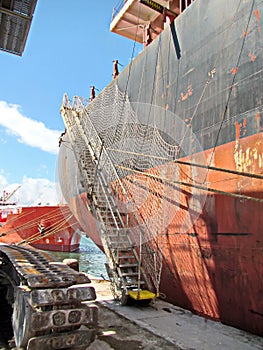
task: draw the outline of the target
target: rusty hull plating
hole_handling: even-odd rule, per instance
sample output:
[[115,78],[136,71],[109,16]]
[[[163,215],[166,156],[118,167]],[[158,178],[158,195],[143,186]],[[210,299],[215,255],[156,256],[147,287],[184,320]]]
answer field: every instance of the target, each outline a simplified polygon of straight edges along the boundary
[[[158,166],[139,167],[141,156],[134,151],[131,168],[126,164],[126,176],[120,176],[123,183],[131,181],[139,182],[144,177],[151,178],[148,201],[141,204],[137,211],[145,220],[151,209],[151,225],[155,223],[155,215],[160,205],[160,197],[163,205],[172,211],[167,229],[158,231],[157,239],[163,240],[163,269],[161,277],[160,290],[168,301],[199,314],[263,336],[263,304],[262,293],[263,241],[262,237],[263,181],[262,167],[263,163],[263,81],[262,60],[263,35],[261,24],[263,9],[262,1],[236,1],[196,0],[147,47],[86,109],[98,130],[102,130],[100,135],[108,151],[112,147],[109,141],[114,133],[111,128],[120,128],[125,114],[120,113],[119,122],[105,130],[99,125],[112,117],[106,111],[118,102],[122,107],[125,103],[117,97],[124,93],[129,101],[129,108],[139,114],[143,125],[153,125],[153,116],[144,114],[143,105],[148,104],[163,112],[158,114],[164,121],[162,128],[171,133],[179,146],[187,129],[195,136],[195,142],[183,150],[179,148],[178,156],[175,161],[169,160]],[[73,155],[62,145],[60,152],[60,181],[69,204],[86,232],[98,246],[102,247],[95,219],[90,214],[90,204]],[[161,176],[170,166],[169,176],[164,182]],[[107,105],[103,106],[103,101],[114,101]],[[167,116],[170,112],[175,116],[170,120]],[[198,196],[192,191],[193,187],[198,190]],[[133,137],[134,128],[128,136]],[[185,222],[192,223],[184,228]],[[117,91],[115,98],[112,91]],[[178,175],[174,179],[172,173]]]

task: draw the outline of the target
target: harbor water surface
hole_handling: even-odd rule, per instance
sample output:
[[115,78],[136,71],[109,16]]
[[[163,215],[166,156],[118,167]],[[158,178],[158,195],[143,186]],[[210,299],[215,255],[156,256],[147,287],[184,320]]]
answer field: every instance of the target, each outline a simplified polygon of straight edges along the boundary
[[64,259],[70,258],[71,259],[77,259],[79,263],[79,270],[97,277],[107,278],[107,273],[105,267],[106,258],[103,252],[95,245],[91,239],[83,235],[81,239],[79,250],[75,252],[50,252],[62,261]]

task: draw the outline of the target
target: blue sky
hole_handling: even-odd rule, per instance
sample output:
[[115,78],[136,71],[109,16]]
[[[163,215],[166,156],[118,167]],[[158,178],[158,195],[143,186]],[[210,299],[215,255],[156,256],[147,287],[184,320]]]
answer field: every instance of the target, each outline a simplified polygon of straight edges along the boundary
[[[17,192],[18,200],[23,204],[35,204],[41,197],[44,202],[53,203],[57,201],[54,184],[56,180],[56,166],[58,147],[58,138],[64,127],[62,119],[59,112],[64,92],[68,93],[69,97],[76,95],[83,97],[89,97],[91,84],[101,91],[111,81],[112,77],[112,61],[117,58],[124,67],[129,63],[132,53],[134,43],[109,31],[112,10],[119,0],[75,0],[38,0],[33,20],[24,52],[22,57],[17,56],[0,51],[0,144],[1,150],[0,173],[0,192],[6,188],[9,192],[21,184],[21,188]],[[136,54],[142,49],[141,44],[136,44]]]

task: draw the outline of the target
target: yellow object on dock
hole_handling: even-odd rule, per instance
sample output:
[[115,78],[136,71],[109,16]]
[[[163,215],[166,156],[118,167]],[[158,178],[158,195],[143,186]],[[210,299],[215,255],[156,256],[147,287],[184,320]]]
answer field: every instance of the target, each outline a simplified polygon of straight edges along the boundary
[[128,294],[130,297],[136,300],[146,300],[153,299],[157,297],[158,297],[158,295],[154,293],[147,290],[142,290],[138,291],[129,291]]

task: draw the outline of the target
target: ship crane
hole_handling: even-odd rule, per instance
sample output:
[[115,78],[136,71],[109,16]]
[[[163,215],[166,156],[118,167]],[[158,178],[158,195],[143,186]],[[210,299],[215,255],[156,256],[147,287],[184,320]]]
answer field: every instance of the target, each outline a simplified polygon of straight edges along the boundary
[[[11,193],[7,194],[8,193],[4,191],[3,195],[0,198],[0,204],[2,205],[6,205],[11,204],[9,203],[8,202],[8,201],[17,191],[21,186],[20,184],[16,189],[14,189]],[[14,203],[10,203],[12,204],[14,204]]]
[[19,186],[10,193],[5,199],[5,201],[8,201],[17,191],[21,186],[20,184]]

